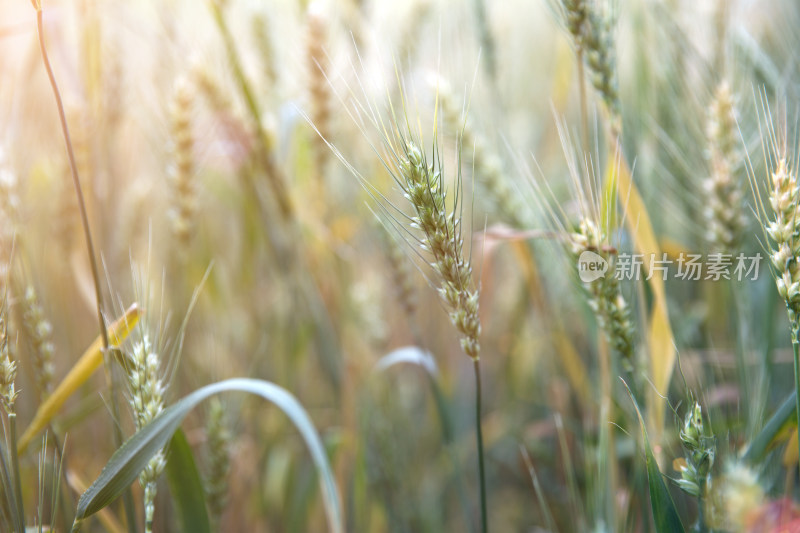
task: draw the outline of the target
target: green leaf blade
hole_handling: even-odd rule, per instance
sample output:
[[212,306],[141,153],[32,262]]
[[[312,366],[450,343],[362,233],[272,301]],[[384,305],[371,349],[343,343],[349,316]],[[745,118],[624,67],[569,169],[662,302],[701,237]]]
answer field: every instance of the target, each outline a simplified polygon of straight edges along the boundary
[[790,394],[767,422],[762,429],[753,439],[749,445],[742,458],[750,464],[756,464],[763,460],[766,455],[774,446],[777,438],[788,425],[792,423],[796,424],[796,391]]
[[180,531],[187,533],[211,533],[211,528],[206,506],[204,485],[196,464],[192,450],[183,431],[179,429],[173,436],[169,448],[165,473],[180,527]]
[[648,484],[651,503],[651,508],[657,533],[680,533],[685,531],[670,493],[665,483],[650,445],[645,426],[639,407],[629,389],[627,390],[634,405],[641,428],[645,450],[646,467],[648,478]]
[[267,381],[243,378],[236,378],[208,385],[193,392],[166,409],[149,424],[142,428],[114,453],[96,480],[80,498],[76,512],[76,521],[83,520],[110,504],[133,482],[152,456],[170,440],[188,413],[201,402],[218,393],[229,391],[247,392],[260,396],[274,404],[287,414],[305,441],[319,474],[320,487],[330,530],[336,533],[343,533],[343,523],[338,490],[322,443],[306,411],[290,392]]

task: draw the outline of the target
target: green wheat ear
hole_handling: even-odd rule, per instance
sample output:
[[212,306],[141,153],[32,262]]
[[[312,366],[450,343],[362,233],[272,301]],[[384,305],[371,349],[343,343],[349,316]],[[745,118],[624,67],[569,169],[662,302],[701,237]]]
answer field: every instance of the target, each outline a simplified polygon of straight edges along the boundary
[[609,265],[608,274],[588,284],[586,288],[589,305],[597,318],[598,324],[605,334],[611,345],[619,354],[626,372],[633,372],[635,361],[635,331],[631,318],[630,308],[621,292],[618,280],[614,274],[615,254],[608,251],[609,245],[607,237],[601,229],[599,224],[589,218],[584,218],[570,238],[570,246],[575,265],[582,252],[590,251],[601,256]]
[[222,401],[215,396],[209,402],[209,410],[206,418],[207,454],[207,471],[205,479],[205,489],[208,508],[213,523],[219,524],[227,503],[228,489],[228,476],[230,468],[230,451],[233,437],[229,427],[229,416]]
[[616,59],[614,51],[612,27],[612,19],[607,9],[603,9],[595,0],[560,0],[563,20],[578,55],[589,70],[589,79],[608,111],[612,129],[618,133],[621,129],[620,103],[616,75]]
[[[147,425],[163,411],[165,406],[164,395],[166,388],[162,378],[161,357],[149,334],[145,332],[141,337],[125,355],[125,368],[128,379],[129,399],[137,430]],[[166,465],[166,454],[162,448],[151,458],[139,476],[139,481],[144,489],[145,533],[151,533],[153,525],[157,482]]]
[[432,163],[428,164],[423,153],[414,141],[408,140],[403,148],[403,155],[399,162],[401,183],[405,196],[412,206],[416,215],[412,216],[411,227],[419,229],[421,250],[430,256],[430,265],[437,275],[439,294],[446,306],[451,321],[462,336],[461,345],[465,353],[474,360],[480,357],[480,319],[478,313],[479,292],[473,289],[471,264],[463,255],[463,239],[461,235],[461,220],[457,211],[448,212],[446,204],[446,191],[442,183],[442,170]]

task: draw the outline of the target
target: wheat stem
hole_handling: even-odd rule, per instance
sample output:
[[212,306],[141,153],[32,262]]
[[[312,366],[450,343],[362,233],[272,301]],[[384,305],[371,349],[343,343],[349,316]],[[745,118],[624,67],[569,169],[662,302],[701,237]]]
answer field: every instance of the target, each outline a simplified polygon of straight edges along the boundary
[[57,106],[61,125],[69,160],[72,178],[79,205],[79,209],[88,251],[95,289],[97,313],[103,341],[104,350],[107,351],[109,343],[102,309],[103,305],[99,274],[86,206],[79,178],[77,165],[61,96],[52,70],[44,41],[43,24],[43,12],[40,5],[35,5],[37,14],[37,26],[39,42],[44,65],[53,91]]
[[[792,342],[793,356],[794,378],[794,384],[796,392],[796,415],[800,421],[800,339],[798,339],[798,331],[800,328],[800,323],[796,322],[792,326]],[[800,424],[798,424],[796,429],[798,437],[798,453],[800,453]],[[797,467],[800,468],[800,462]]]
[[[43,11],[40,1],[36,0],[32,3],[36,11],[38,40],[43,61],[54,96],[58,110],[59,118],[68,156],[73,184],[78,202],[82,225],[86,242],[94,286],[98,320],[104,353],[108,353],[109,347],[109,341],[103,311],[103,299],[101,289],[99,273],[86,205],[80,181],[76,159],[65,114],[64,107],[60,93],[49,59],[44,39],[43,20]],[[128,489],[122,496],[130,533],[134,533],[136,529],[134,514],[134,507],[131,493]],[[111,393],[111,401],[112,415],[115,420],[119,420],[119,408],[116,399],[116,389],[113,378],[107,372],[107,380]],[[122,432],[118,425],[114,424],[113,429],[114,440],[117,447],[121,446],[123,439]]]
[[[454,435],[452,419],[450,413],[450,409],[441,386],[438,381],[436,376],[426,371],[426,374],[433,394],[437,413],[440,423],[443,438],[448,457],[455,476],[459,500],[465,517],[470,525],[469,529],[470,533],[475,531],[474,526],[469,518],[470,514],[469,503],[462,481],[462,472],[458,467],[458,461],[454,449]],[[421,341],[417,343],[421,346]]]
[[480,497],[481,523],[481,529],[482,533],[488,533],[487,501],[485,477],[484,450],[482,428],[481,418],[482,406],[482,393],[480,369],[480,358],[475,358],[473,361],[476,385],[475,405],[476,423],[476,435],[479,469]]
[[[11,462],[14,487],[13,488],[19,510],[24,512],[24,508],[19,466],[19,454],[13,449],[9,447],[9,453]],[[15,443],[17,438],[16,423],[16,412],[8,412],[10,443]],[[24,520],[24,516],[20,515],[20,519]],[[22,530],[23,532],[25,530],[24,526]]]

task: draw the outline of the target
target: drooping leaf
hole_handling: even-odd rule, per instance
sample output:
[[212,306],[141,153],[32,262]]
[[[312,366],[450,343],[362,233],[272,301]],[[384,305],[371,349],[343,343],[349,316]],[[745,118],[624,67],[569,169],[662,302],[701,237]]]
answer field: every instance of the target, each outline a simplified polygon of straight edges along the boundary
[[309,450],[318,473],[322,496],[330,530],[336,533],[343,533],[343,524],[338,491],[323,445],[308,415],[299,402],[286,390],[272,383],[256,379],[236,378],[208,385],[191,393],[166,409],[153,420],[134,434],[127,442],[114,453],[99,476],[79,500],[76,515],[76,521],[82,520],[110,504],[134,481],[152,456],[167,444],[189,412],[204,400],[216,394],[227,391],[249,392],[270,401],[284,411],[300,432]]
[[211,533],[211,528],[206,507],[204,485],[196,464],[191,448],[182,430],[178,429],[174,434],[169,445],[165,472],[177,517],[180,529],[185,533]]
[[628,389],[629,395],[635,408],[642,431],[645,453],[646,466],[651,506],[655,525],[657,533],[680,533],[685,531],[672,498],[664,481],[651,447],[643,418],[636,400]]

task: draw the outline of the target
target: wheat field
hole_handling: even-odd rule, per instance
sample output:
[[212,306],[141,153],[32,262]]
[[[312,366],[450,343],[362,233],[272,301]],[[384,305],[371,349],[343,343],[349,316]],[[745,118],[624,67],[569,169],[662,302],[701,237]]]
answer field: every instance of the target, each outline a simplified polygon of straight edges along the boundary
[[268,0],[75,0],[0,1],[0,532],[231,532],[800,532],[800,395],[800,55],[800,5],[791,0]]

